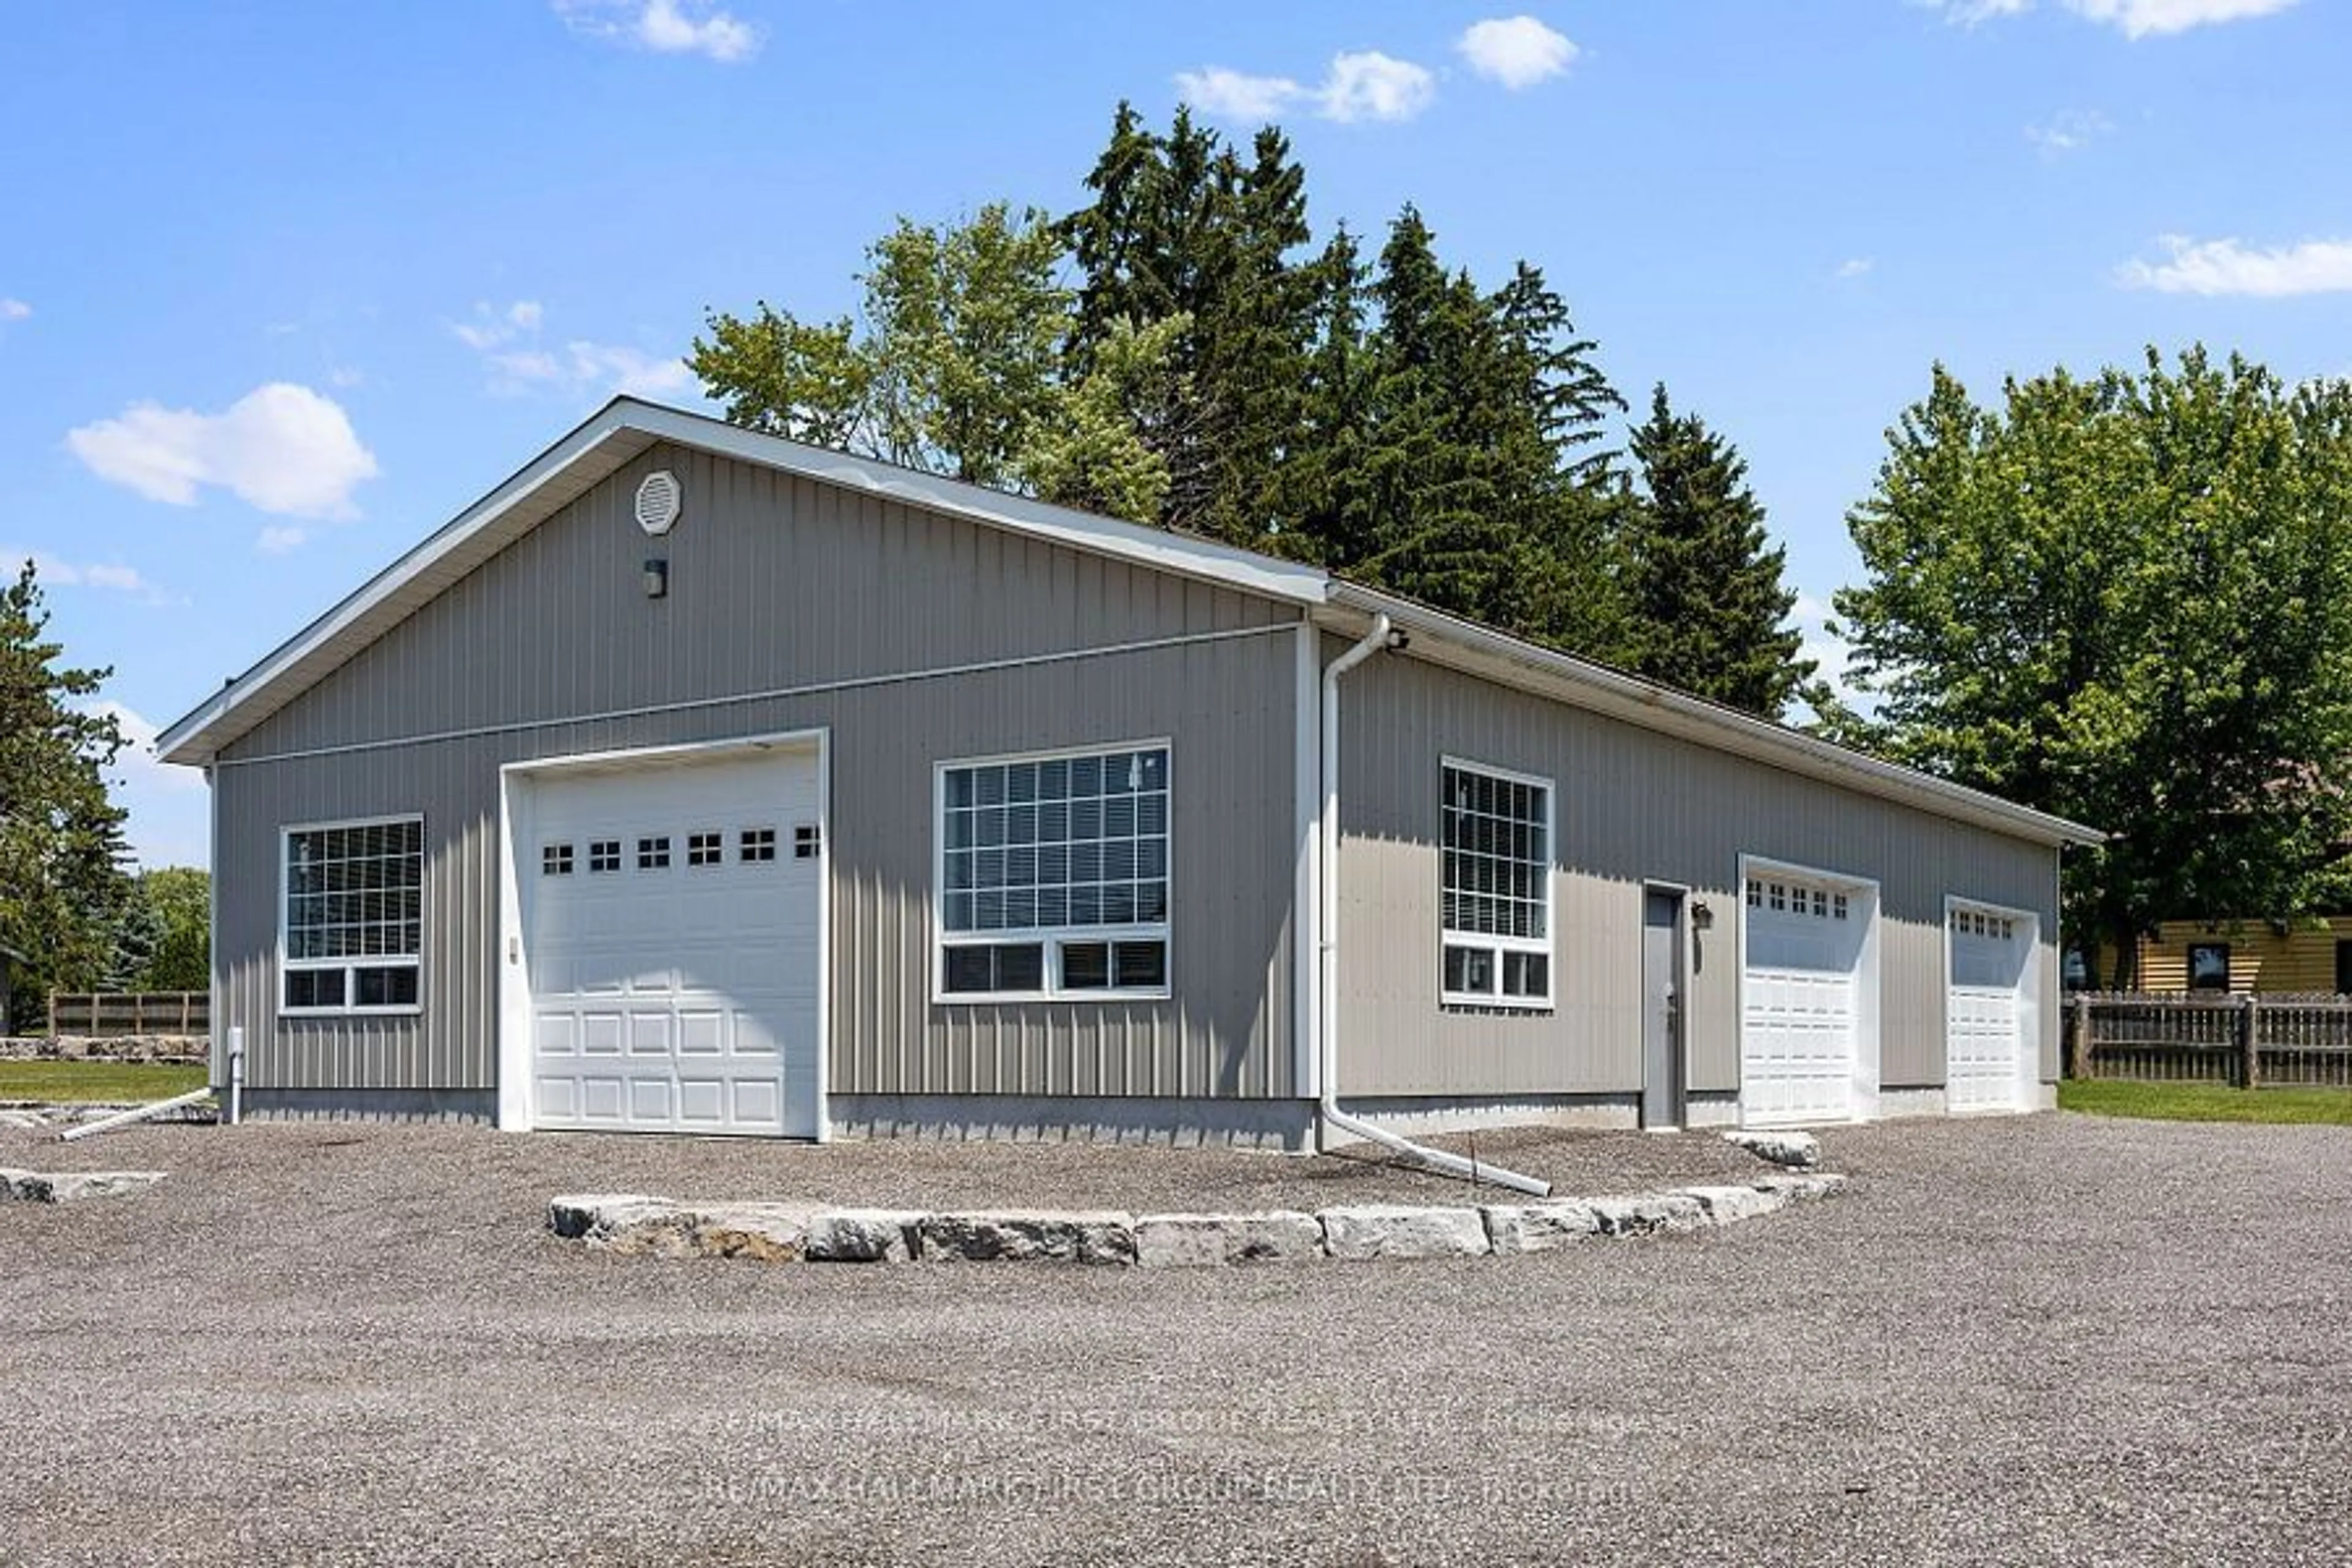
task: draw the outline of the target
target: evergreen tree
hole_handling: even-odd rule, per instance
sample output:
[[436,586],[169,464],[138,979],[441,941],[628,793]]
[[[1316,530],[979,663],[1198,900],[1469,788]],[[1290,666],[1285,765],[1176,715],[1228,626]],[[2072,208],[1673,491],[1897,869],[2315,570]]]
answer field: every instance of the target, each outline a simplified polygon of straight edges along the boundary
[[1573,448],[1592,424],[1576,400],[1611,397],[1604,383],[1588,384],[1570,368],[1587,364],[1586,345],[1564,337],[1566,318],[1532,268],[1521,268],[1513,287],[1491,297],[1481,293],[1465,274],[1446,275],[1425,222],[1408,205],[1392,226],[1370,289],[1381,309],[1371,356],[1374,371],[1365,463],[1370,548],[1357,569],[1397,592],[1570,651],[1604,658],[1612,654],[1620,616],[1612,541],[1616,515],[1605,468],[1582,461]]
[[1161,142],[1146,130],[1131,104],[1122,100],[1116,110],[1110,140],[1084,183],[1095,198],[1089,205],[1061,219],[1056,228],[1081,278],[1066,351],[1075,374],[1084,375],[1103,343],[1123,321],[1129,330],[1172,313],[1157,275],[1158,204],[1165,174]]
[[1675,415],[1663,384],[1655,389],[1650,417],[1631,437],[1643,494],[1630,524],[1628,584],[1635,671],[1662,682],[1774,720],[1814,668],[1797,657],[1802,637],[1786,623],[1796,596],[1782,585],[1785,549],[1768,546],[1764,510],[1745,483],[1746,467],[1729,443],[1694,415]]
[[1372,498],[1369,470],[1375,367],[1367,333],[1366,271],[1354,237],[1342,226],[1307,269],[1310,349],[1302,378],[1299,423],[1278,514],[1294,538],[1291,552],[1307,554],[1334,571],[1356,575],[1372,551]]
[[62,647],[46,637],[47,619],[32,563],[26,562],[14,584],[0,593],[0,942],[26,954],[29,963],[16,993],[20,1025],[37,1014],[46,991],[96,989],[106,978],[129,889],[121,828],[124,814],[110,802],[101,773],[123,743],[114,718],[85,709],[110,671],[61,666]]

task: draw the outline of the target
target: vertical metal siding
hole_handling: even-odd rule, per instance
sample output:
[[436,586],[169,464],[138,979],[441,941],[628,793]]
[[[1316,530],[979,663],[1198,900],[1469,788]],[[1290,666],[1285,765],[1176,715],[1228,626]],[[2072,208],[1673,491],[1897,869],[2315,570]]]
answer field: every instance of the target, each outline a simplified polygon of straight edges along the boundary
[[[499,767],[509,761],[824,726],[832,731],[832,1084],[836,1092],[1286,1096],[1292,1092],[1290,887],[1295,611],[1276,604],[699,453],[656,447],[571,504],[232,747],[214,774],[219,796],[219,969],[226,1020],[247,1026],[249,1080],[258,1088],[491,1088],[496,1082]],[[933,763],[962,756],[1156,737],[1173,740],[1171,954],[1177,996],[1168,1003],[940,1007],[929,1003]],[[283,1020],[275,1013],[278,833],[289,824],[411,810],[425,816],[427,852],[423,1014],[417,1018]],[[1254,626],[1265,632],[1223,640],[696,709],[624,713],[625,710]],[[635,484],[656,467],[679,473],[687,507],[673,535],[649,542],[631,515]],[[645,599],[640,567],[653,554],[670,561],[669,597]]]
[[[1349,1095],[1632,1091],[1641,1087],[1640,929],[1644,879],[1684,884],[1714,910],[1714,929],[1696,938],[1698,966],[1686,1014],[1691,1089],[1711,1092],[1738,1089],[1738,859],[1745,853],[1844,873],[1881,884],[1881,1082],[1889,1087],[1938,1085],[1944,1080],[1944,897],[1948,892],[2039,912],[2042,921],[2043,1072],[2054,1070],[2057,1031],[2056,912],[2050,900],[2055,852],[1497,686],[1411,658],[1381,657],[1359,669],[1342,687],[1341,1088]],[[1446,754],[1551,778],[1555,790],[1555,1010],[1534,1015],[1439,1007],[1438,766]]]

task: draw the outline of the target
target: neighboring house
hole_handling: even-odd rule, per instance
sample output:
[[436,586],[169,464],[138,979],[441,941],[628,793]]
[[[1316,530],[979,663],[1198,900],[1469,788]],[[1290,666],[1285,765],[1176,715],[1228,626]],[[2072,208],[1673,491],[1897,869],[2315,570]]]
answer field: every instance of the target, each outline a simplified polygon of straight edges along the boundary
[[1555,1119],[1613,1124],[1784,1123],[2049,1105],[2056,1070],[2059,850],[2095,833],[1285,562],[820,450],[625,397],[596,415],[167,731],[163,755],[208,771],[214,804],[215,1048],[241,1028],[257,1111],[494,1117],[501,1126],[828,1136],[914,1131],[1308,1143],[1326,1082],[1351,1111],[1411,1125]]
[[[2352,993],[2352,915],[2291,921],[2180,921],[2161,922],[2156,934],[2140,939],[2135,959],[2136,989],[2148,992],[2209,991],[2235,993],[2305,994]],[[2114,950],[2103,948],[2097,978],[2103,981],[2114,973]]]

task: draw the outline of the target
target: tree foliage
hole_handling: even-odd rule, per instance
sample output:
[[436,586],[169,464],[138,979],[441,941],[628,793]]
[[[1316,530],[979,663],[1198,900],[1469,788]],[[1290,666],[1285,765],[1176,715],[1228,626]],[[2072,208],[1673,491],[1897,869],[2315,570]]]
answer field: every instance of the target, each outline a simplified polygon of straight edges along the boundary
[[808,323],[762,302],[749,319],[713,312],[691,363],[731,421],[1307,561],[1560,648],[1612,661],[1629,656],[1627,531],[1633,499],[1608,432],[1625,408],[1558,291],[1526,260],[1491,290],[1442,259],[1430,226],[1408,205],[1372,255],[1344,227],[1316,243],[1304,171],[1277,128],[1234,144],[1180,108],[1162,132],[1122,102],[1085,183],[1085,205],[1054,221],[997,205],[944,229],[902,220],[870,250],[859,317]]
[[1640,473],[1642,503],[1633,509],[1628,542],[1633,668],[1643,675],[1771,720],[1778,718],[1814,666],[1798,657],[1802,636],[1787,623],[1796,595],[1783,585],[1784,549],[1768,545],[1764,510],[1746,484],[1746,465],[1728,442],[1694,415],[1675,413],[1663,384],[1654,390],[1650,417],[1633,434],[1630,448]]
[[1025,487],[1053,499],[1150,519],[1166,489],[1165,470],[1123,413],[1138,416],[1165,394],[1164,360],[1172,333],[1136,324],[1113,332],[1110,350],[1083,372],[1070,374],[1063,355],[1073,296],[1055,278],[1062,243],[1043,214],[992,204],[959,225],[921,225],[904,219],[868,249],[861,318],[809,323],[762,300],[749,318],[713,311],[688,361],[731,422],[814,444],[845,447],[903,466],[998,488]]
[[132,905],[142,911],[140,922],[153,933],[142,965],[134,968],[123,963],[124,954],[118,952],[117,963],[128,971],[123,989],[142,991],[205,991],[210,984],[209,926],[210,880],[205,869],[184,867],[166,867],[138,873],[133,890]]
[[2110,937],[2127,965],[2135,937],[2168,917],[2292,918],[2342,898],[2341,862],[2352,828],[2343,767],[2352,753],[2352,384],[2285,385],[2261,366],[2190,349],[2169,366],[2151,349],[2143,370],[2078,378],[2062,370],[2006,385],[2000,407],[1982,408],[1939,366],[1927,397],[1902,416],[1874,492],[1849,518],[1867,581],[1836,595],[1860,686],[1877,699],[1874,717],[1841,716],[1840,732],[1908,763],[2116,833],[2069,872],[2066,917],[2072,938]]
[[123,743],[114,718],[86,707],[110,671],[65,666],[62,647],[46,635],[48,619],[32,563],[26,562],[13,584],[0,592],[0,942],[26,955],[15,989],[20,1026],[37,1014],[46,991],[96,989],[111,973],[128,898],[121,826],[124,814],[109,800],[102,774]]

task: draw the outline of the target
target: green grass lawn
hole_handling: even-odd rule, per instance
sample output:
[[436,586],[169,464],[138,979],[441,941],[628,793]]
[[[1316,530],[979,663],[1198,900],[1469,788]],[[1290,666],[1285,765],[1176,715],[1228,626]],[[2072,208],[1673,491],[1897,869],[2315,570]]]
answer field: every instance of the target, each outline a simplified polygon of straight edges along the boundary
[[208,1075],[204,1066],[69,1060],[13,1061],[0,1061],[0,1100],[146,1102],[170,1098],[205,1086]]
[[2248,1090],[2212,1084],[2067,1080],[2057,1086],[2060,1109],[2113,1117],[2224,1122],[2302,1123],[2352,1125],[2352,1089],[2265,1089]]

